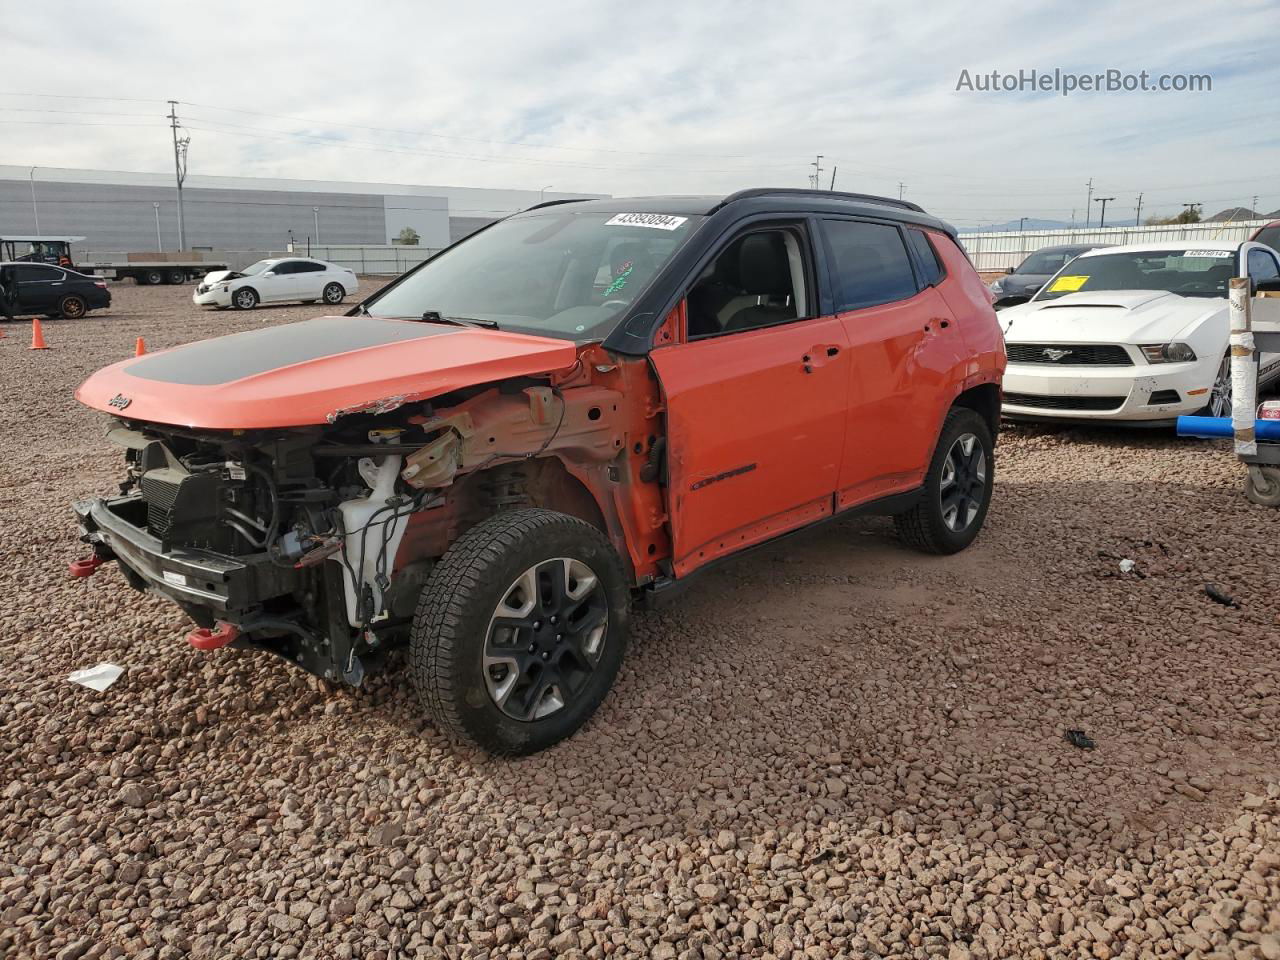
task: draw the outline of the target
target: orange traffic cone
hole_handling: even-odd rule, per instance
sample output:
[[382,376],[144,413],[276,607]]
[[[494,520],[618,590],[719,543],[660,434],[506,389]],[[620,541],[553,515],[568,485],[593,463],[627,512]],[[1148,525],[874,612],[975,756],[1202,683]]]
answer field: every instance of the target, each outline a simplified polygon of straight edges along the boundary
[[144,338],[140,336],[136,339],[135,356],[142,356],[146,354],[146,350]]
[[33,350],[50,349],[45,342],[39,318],[33,318],[32,323],[32,341],[30,349]]

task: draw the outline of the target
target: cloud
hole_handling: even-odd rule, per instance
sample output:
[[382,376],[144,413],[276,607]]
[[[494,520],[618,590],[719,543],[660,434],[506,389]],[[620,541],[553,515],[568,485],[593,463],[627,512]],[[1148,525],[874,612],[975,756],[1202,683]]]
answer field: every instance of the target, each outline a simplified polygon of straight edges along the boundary
[[[34,18],[11,17],[0,51],[6,70],[0,89],[0,163],[158,171],[171,169],[165,99],[176,98],[190,132],[192,173],[598,191],[616,194],[721,192],[748,185],[805,185],[815,154],[823,154],[824,184],[836,168],[837,188],[896,194],[901,180],[908,197],[961,224],[1025,216],[1083,219],[1087,178],[1123,210],[1142,191],[1151,214],[1175,210],[1188,198],[1216,207],[1259,200],[1263,208],[1280,207],[1280,146],[1264,132],[1280,70],[1267,42],[1280,31],[1280,8],[1268,2],[1238,2],[1230,19],[1186,0],[1170,0],[1135,17],[1116,7],[1028,2],[970,7],[885,2],[780,4],[712,2],[485,4],[372,3],[361,7],[318,0],[306,5],[224,4],[217,9],[149,2],[73,5],[52,33]],[[1212,73],[1214,89],[1206,93],[1052,95],[956,92],[960,71],[1085,71]],[[35,93],[130,100],[36,98]]]

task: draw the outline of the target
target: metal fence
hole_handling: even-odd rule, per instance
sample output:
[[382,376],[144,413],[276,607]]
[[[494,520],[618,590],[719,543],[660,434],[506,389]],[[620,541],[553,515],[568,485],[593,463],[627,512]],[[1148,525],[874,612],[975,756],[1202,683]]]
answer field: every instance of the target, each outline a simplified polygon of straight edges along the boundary
[[[291,256],[310,257],[327,261],[350,269],[358,274],[396,276],[415,266],[439,252],[439,248],[397,245],[311,245],[309,251],[305,244],[295,244],[293,250],[233,250],[199,251],[201,258],[210,263],[226,263],[230,269],[240,270],[259,260]],[[77,263],[89,264],[110,261],[127,262],[128,251],[100,251],[75,249],[73,253]],[[177,253],[167,253],[165,257],[176,258]]]
[[1127,244],[1166,241],[1201,241],[1237,244],[1246,240],[1257,228],[1266,224],[1269,220],[1250,220],[1227,223],[1211,222],[1186,224],[1024,231],[962,233],[960,238],[977,268],[982,271],[1003,270],[1017,265],[1027,255],[1043,247],[1064,244],[1096,243],[1101,244]]

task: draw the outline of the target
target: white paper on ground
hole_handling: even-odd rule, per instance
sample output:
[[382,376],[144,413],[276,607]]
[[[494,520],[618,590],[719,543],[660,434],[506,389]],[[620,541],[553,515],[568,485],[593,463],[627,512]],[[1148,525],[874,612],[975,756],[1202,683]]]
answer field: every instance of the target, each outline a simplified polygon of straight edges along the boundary
[[124,672],[124,668],[114,664],[103,662],[96,666],[76,671],[68,675],[68,680],[101,692],[110,687]]

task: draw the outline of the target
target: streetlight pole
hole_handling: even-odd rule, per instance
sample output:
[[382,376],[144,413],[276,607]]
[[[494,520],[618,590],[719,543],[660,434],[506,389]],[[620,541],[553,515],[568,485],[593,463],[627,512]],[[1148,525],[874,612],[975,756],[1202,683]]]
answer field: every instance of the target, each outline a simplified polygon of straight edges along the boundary
[[157,200],[153,202],[157,240],[157,252],[163,253],[163,245],[160,222],[160,204]]
[[1105,218],[1106,202],[1117,199],[1114,197],[1106,197],[1094,198],[1094,202],[1098,202],[1102,203],[1099,226],[1099,230],[1105,227]]
[[36,193],[34,183],[34,172],[37,167],[32,165],[29,172],[30,188],[36,235],[41,235],[38,214],[38,208],[36,198]]
[[547,185],[540,188],[539,193],[539,203],[543,202],[545,191],[555,185]]
[[320,246],[320,235],[318,217],[320,207],[316,206],[313,209],[313,216],[314,220],[316,244]]

